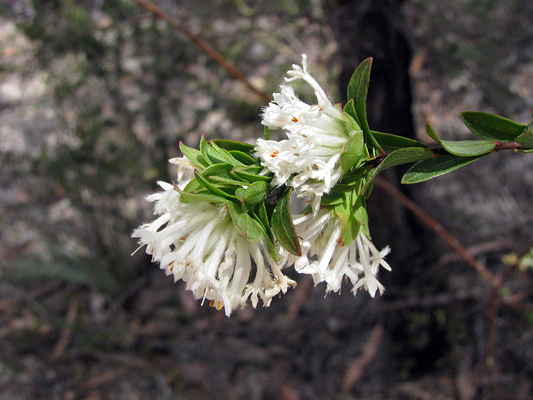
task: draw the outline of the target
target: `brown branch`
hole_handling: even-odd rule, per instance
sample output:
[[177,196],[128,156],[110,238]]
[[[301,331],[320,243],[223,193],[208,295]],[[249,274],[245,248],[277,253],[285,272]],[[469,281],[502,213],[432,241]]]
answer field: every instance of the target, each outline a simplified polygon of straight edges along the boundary
[[165,21],[175,29],[185,35],[189,40],[195,44],[231,74],[236,79],[244,83],[248,89],[257,95],[263,101],[267,103],[270,101],[270,97],[252,85],[244,75],[233,65],[207,43],[202,39],[183,26],[179,21],[165,13],[152,3],[146,0],[133,0],[139,5],[145,8],[158,18]]
[[486,369],[491,379],[492,388],[496,398],[501,398],[501,388],[496,379],[497,371],[495,352],[496,324],[496,319],[502,303],[513,308],[518,303],[522,302],[525,296],[520,294],[512,296],[508,296],[504,297],[500,296],[500,291],[503,286],[519,267],[523,257],[528,254],[533,246],[533,240],[519,253],[515,262],[507,268],[503,274],[497,278],[497,286],[492,289],[489,313],[487,319],[487,335],[485,343],[485,348],[483,360],[481,367]]
[[78,312],[80,298],[76,295],[70,302],[65,321],[65,327],[61,330],[58,341],[51,354],[51,359],[56,360],[60,358],[64,353],[71,339],[72,331]]
[[464,246],[454,237],[444,229],[444,227],[419,206],[403,194],[396,188],[380,177],[376,177],[375,182],[376,184],[401,203],[421,220],[430,228],[435,232],[451,247],[460,255],[462,259],[479,273],[493,288],[497,288],[499,283],[496,277],[472,256]]
[[342,384],[343,392],[347,392],[357,383],[361,380],[366,369],[370,363],[376,356],[383,332],[383,325],[377,325],[371,332],[365,344],[362,356],[353,359],[344,375]]
[[499,287],[492,290],[492,291],[488,316],[487,327],[487,334],[485,342],[485,346],[483,360],[478,373],[478,376],[488,375],[482,372],[484,370],[488,373],[495,398],[501,398],[501,390],[497,378],[497,367],[494,349],[495,349],[496,327],[496,319],[500,309],[501,299],[498,294],[499,290]]
[[524,146],[518,143],[514,142],[503,142],[505,143],[500,142],[496,142],[495,145],[496,145],[492,152],[496,152],[504,150],[520,150],[524,149]]

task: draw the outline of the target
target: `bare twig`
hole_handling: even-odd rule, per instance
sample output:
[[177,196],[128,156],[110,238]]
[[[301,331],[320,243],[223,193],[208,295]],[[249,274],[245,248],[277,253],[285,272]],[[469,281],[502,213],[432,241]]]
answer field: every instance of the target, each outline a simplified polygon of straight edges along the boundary
[[375,177],[375,183],[393,197],[404,205],[408,209],[412,212],[426,224],[430,228],[435,232],[450,246],[460,255],[462,259],[479,273],[494,288],[498,287],[499,282],[496,277],[472,256],[468,251],[458,240],[445,230],[443,226],[419,206],[407,197],[392,185],[380,177]]
[[494,288],[491,294],[489,311],[488,309],[487,334],[485,340],[485,347],[483,357],[476,371],[476,385],[479,384],[479,381],[482,376],[489,376],[493,392],[496,398],[501,398],[501,391],[499,383],[498,385],[496,360],[494,352],[495,345],[496,325],[496,320],[501,304],[501,298],[498,294],[499,288]]
[[296,392],[287,384],[284,384],[281,388],[280,395],[281,393],[281,398],[284,400],[300,400],[300,398]]
[[93,389],[108,383],[115,381],[125,375],[129,372],[127,368],[120,368],[122,369],[112,370],[104,373],[89,380],[80,385],[83,389]]
[[228,61],[219,53],[210,46],[209,44],[186,28],[178,21],[165,13],[152,3],[146,0],[134,0],[135,2],[149,11],[158,18],[165,21],[175,29],[185,35],[189,40],[195,44],[225,69],[236,79],[244,83],[247,87],[250,90],[268,104],[271,98],[251,84],[247,78],[233,65]]
[[378,350],[378,348],[383,332],[383,325],[377,325],[372,331],[366,342],[362,355],[351,362],[343,378],[343,391],[346,392],[350,390],[362,377],[365,370],[370,363],[374,358]]
[[533,246],[533,240],[519,253],[515,262],[507,268],[503,274],[497,278],[497,286],[493,288],[491,295],[489,313],[487,319],[487,335],[485,343],[485,349],[481,368],[486,368],[491,380],[491,384],[496,398],[501,398],[501,389],[497,379],[497,370],[495,354],[496,326],[496,319],[502,303],[508,306],[514,306],[510,303],[519,303],[523,301],[524,295],[519,295],[504,297],[500,296],[500,291],[503,286],[519,267],[521,259],[528,254]]
[[56,360],[62,356],[70,340],[72,332],[72,328],[76,319],[78,311],[79,303],[79,296],[75,296],[71,301],[67,313],[64,328],[61,330],[59,338],[57,343],[51,355],[51,360]]

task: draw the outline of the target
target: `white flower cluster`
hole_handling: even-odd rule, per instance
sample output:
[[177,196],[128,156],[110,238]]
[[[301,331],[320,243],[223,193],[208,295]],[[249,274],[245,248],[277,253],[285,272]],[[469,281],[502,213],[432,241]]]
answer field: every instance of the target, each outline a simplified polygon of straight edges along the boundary
[[[264,248],[264,242],[251,242],[235,230],[226,205],[201,201],[192,203],[179,201],[181,196],[174,186],[164,182],[158,182],[164,191],[146,197],[148,201],[155,202],[154,213],[160,216],[152,222],[144,224],[133,232],[133,237],[138,238],[141,245],[147,245],[146,252],[152,255],[152,261],[157,261],[168,275],[173,275],[175,281],[182,280],[187,282],[187,290],[191,290],[197,299],[210,300],[210,305],[219,309],[224,308],[227,316],[237,307],[244,306],[249,297],[253,306],[257,306],[259,297],[267,307],[274,295],[286,292],[289,286],[295,286],[295,282],[284,276],[276,263],[271,260]],[[193,168],[185,158],[170,160],[179,165],[178,172],[178,188],[183,189],[193,177]],[[256,276],[249,282],[253,266]]]
[[[384,259],[389,249],[378,251],[362,229],[351,243],[343,243],[341,237],[345,223],[332,209],[321,205],[321,199],[344,177],[340,162],[341,152],[350,137],[350,122],[343,113],[329,101],[323,90],[309,73],[307,59],[303,56],[302,66],[294,65],[279,93],[274,94],[274,100],[263,110],[263,124],[272,129],[280,128],[286,131],[287,139],[279,141],[258,139],[254,151],[259,163],[272,175],[272,187],[284,185],[293,187],[298,196],[309,199],[312,211],[304,214],[291,215],[302,253],[298,255],[291,254],[279,244],[275,245],[274,254],[268,249],[265,236],[258,241],[248,240],[236,227],[227,203],[192,198],[184,202],[181,193],[194,178],[194,167],[186,157],[170,160],[178,166],[178,180],[175,186],[160,182],[163,191],[149,196],[147,200],[155,202],[154,213],[159,217],[154,221],[143,225],[132,233],[165,271],[176,280],[184,280],[197,299],[209,300],[211,305],[219,309],[224,308],[227,315],[250,300],[253,306],[257,306],[259,298],[267,307],[275,294],[284,293],[296,283],[282,273],[283,268],[294,264],[297,273],[312,274],[315,284],[325,282],[329,291],[338,292],[344,279],[349,279],[353,285],[353,293],[364,287],[373,297],[377,291],[383,293],[383,287],[377,279],[379,267],[390,268]],[[296,80],[304,80],[314,89],[318,104],[309,105],[298,99],[290,83]]]
[[314,212],[318,211],[322,195],[329,192],[342,176],[342,171],[339,163],[341,152],[350,137],[347,118],[341,111],[330,102],[324,91],[309,73],[307,57],[303,55],[302,66],[294,65],[288,72],[289,78],[284,79],[286,83],[302,80],[311,85],[317,99],[317,104],[309,105],[299,99],[290,85],[281,84],[281,92],[273,95],[274,100],[264,109],[261,123],[271,129],[285,129],[288,138],[280,141],[258,139],[257,144],[257,155],[261,160],[261,164],[275,175],[274,185],[286,184],[295,188],[299,197],[310,197]]
[[343,221],[333,215],[329,210],[324,208],[315,216],[310,213],[296,216],[293,221],[296,227],[296,232],[301,238],[302,257],[290,256],[290,264],[294,263],[295,268],[298,272],[312,275],[315,285],[322,282],[326,282],[326,290],[336,292],[340,290],[343,278],[348,277],[353,285],[353,293],[363,286],[373,298],[379,289],[380,295],[385,290],[377,279],[377,275],[380,265],[390,271],[390,267],[384,259],[389,252],[389,248],[378,251],[362,229],[354,241],[344,246],[340,246],[341,234],[343,227]]

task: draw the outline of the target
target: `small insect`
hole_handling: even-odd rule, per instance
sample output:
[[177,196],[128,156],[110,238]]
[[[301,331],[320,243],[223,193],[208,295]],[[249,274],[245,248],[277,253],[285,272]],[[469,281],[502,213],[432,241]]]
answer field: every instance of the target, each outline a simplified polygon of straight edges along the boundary
[[284,193],[286,188],[286,184],[281,184],[283,185],[278,186],[273,189],[266,195],[265,199],[265,203],[269,205],[274,205],[280,201]]

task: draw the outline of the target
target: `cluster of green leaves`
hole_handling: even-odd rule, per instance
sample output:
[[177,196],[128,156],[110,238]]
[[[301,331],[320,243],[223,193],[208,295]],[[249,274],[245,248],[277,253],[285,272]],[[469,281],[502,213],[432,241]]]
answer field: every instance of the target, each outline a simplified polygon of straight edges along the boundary
[[285,201],[279,201],[274,205],[270,205],[265,201],[271,190],[270,184],[272,177],[262,173],[263,168],[253,156],[255,146],[244,143],[222,139],[207,141],[203,136],[200,142],[199,151],[180,143],[180,148],[185,157],[189,160],[195,169],[194,177],[183,190],[176,189],[181,193],[181,202],[204,201],[212,203],[223,203],[227,208],[237,231],[251,241],[258,241],[264,238],[270,255],[275,259],[274,240],[271,222],[276,226],[284,226],[279,219],[279,208],[285,207]]
[[473,111],[462,112],[462,117],[465,124],[471,131],[483,140],[446,141],[439,138],[428,122],[426,126],[426,130],[429,136],[440,145],[441,149],[432,149],[432,156],[422,160],[419,161],[403,176],[402,183],[416,183],[425,181],[452,171],[469,164],[485,156],[501,150],[510,149],[522,152],[533,152],[533,141],[531,135],[531,122],[527,125],[520,124],[509,119],[488,113]]
[[531,133],[531,129],[533,121],[526,125],[518,123],[503,117],[483,112],[471,111],[466,111],[461,114],[465,125],[482,140],[445,141],[439,138],[428,122],[426,126],[427,134],[440,146],[432,148],[423,143],[395,135],[373,131],[369,129],[366,116],[366,98],[372,60],[368,59],[361,63],[354,73],[349,83],[348,94],[349,101],[344,108],[345,112],[353,117],[360,125],[364,133],[365,142],[371,150],[370,155],[375,168],[363,187],[361,194],[365,193],[377,174],[388,168],[408,163],[415,163],[405,174],[402,179],[402,183],[409,184],[422,182],[442,175],[469,164],[484,156],[499,151],[509,149],[522,152],[533,152],[533,139]]
[[427,156],[426,150],[433,155],[426,145],[413,140],[389,134],[372,131],[369,126],[367,116],[366,105],[372,62],[371,57],[362,62],[357,68],[351,78],[347,90],[347,96],[349,100],[343,109],[345,116],[352,121],[351,129],[346,130],[350,133],[350,138],[341,152],[340,163],[344,176],[331,191],[322,198],[321,207],[329,210],[344,223],[339,245],[347,245],[354,241],[361,230],[370,238],[366,208],[366,200],[371,193],[373,181],[376,175],[385,169],[408,162],[418,161],[422,157]]

